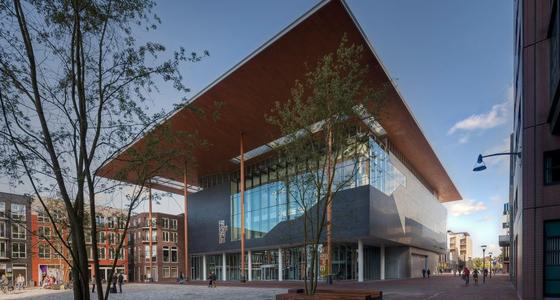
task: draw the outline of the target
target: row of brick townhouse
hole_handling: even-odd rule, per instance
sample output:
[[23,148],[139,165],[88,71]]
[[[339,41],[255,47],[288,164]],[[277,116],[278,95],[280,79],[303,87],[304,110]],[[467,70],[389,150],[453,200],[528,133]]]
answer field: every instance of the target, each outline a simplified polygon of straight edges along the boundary
[[[31,278],[35,285],[42,285],[46,276],[54,276],[57,281],[64,282],[70,280],[71,258],[69,251],[56,232],[42,205],[37,199],[32,202],[31,225],[31,242],[32,246],[31,255],[32,274]],[[121,250],[117,251],[120,240],[124,233],[125,215],[121,210],[108,207],[98,206],[96,219],[97,231],[97,245],[92,245],[92,238],[88,229],[85,233],[86,246],[89,260],[88,269],[91,277],[94,268],[93,259],[93,252],[95,248],[98,252],[100,271],[99,276],[104,280],[108,278],[114,259],[118,256],[115,268],[116,272],[128,273],[128,266],[127,262],[128,256],[126,252],[128,240],[125,236]],[[68,225],[65,221],[63,203],[57,200],[47,199],[46,203],[65,243],[70,243]],[[86,226],[90,226],[90,218],[89,215],[84,219]]]
[[[89,272],[91,277],[94,272],[93,255],[94,248],[98,252],[101,278],[107,280],[113,261],[117,258],[115,269],[117,273],[122,272],[129,281],[141,282],[148,281],[175,281],[181,274],[185,274],[183,252],[183,215],[175,215],[160,213],[152,213],[152,263],[150,264],[149,218],[147,213],[137,214],[131,217],[128,235],[124,235],[124,240],[120,252],[116,250],[124,233],[125,215],[122,210],[108,207],[98,206],[96,219],[97,231],[97,245],[93,245],[91,234],[86,229],[85,237],[89,260]],[[21,274],[29,285],[42,286],[46,277],[53,277],[59,282],[66,282],[70,280],[72,258],[65,244],[70,243],[69,226],[65,220],[64,204],[57,199],[46,199],[45,202],[58,228],[57,233],[41,202],[28,196],[0,192],[0,276],[5,275],[12,281]],[[84,221],[88,227],[90,218],[88,215]]]

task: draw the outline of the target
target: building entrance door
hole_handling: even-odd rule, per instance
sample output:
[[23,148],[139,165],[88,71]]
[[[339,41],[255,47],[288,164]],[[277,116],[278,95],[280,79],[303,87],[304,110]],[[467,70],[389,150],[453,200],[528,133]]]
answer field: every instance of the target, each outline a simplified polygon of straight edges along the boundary
[[278,266],[276,265],[263,265],[261,266],[262,280],[278,280]]

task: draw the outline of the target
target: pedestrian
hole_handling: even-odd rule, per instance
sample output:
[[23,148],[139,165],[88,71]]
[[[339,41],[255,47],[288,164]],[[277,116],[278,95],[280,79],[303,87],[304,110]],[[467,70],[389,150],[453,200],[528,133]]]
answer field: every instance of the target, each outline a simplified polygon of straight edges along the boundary
[[122,272],[120,272],[118,278],[119,293],[122,293],[122,287],[124,280],[124,276]]
[[213,274],[215,273],[211,273],[208,277],[207,279],[209,280],[208,284],[208,288],[212,288],[213,286]]
[[477,284],[478,286],[478,280],[479,270],[477,269],[476,268],[473,272],[473,278],[476,286]]
[[17,290],[19,290],[23,289],[24,284],[25,280],[23,276],[21,275],[23,274],[18,274],[17,278],[16,279],[16,286]]
[[214,272],[213,274],[212,272],[212,287],[215,288],[216,288],[216,285],[217,277]]
[[465,281],[466,285],[468,285],[470,280],[470,271],[466,266],[463,271]]
[[426,272],[427,274],[428,280],[430,277],[431,272],[429,268],[428,268]]
[[426,269],[422,269],[422,275],[424,279],[426,276]]
[[111,293],[112,293],[116,294],[117,292],[117,276],[113,276],[113,278],[111,278],[111,282],[113,285],[111,288]]
[[96,278],[94,274],[92,277],[92,293],[93,293],[95,292]]
[[488,270],[486,267],[483,272],[483,283],[485,283],[486,278],[488,275]]

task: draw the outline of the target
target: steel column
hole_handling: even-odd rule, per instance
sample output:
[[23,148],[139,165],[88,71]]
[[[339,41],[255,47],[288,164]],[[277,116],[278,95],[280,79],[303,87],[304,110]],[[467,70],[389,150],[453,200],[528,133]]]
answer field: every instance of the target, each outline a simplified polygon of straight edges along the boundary
[[241,281],[244,282],[246,277],[245,276],[245,210],[244,201],[245,183],[244,148],[244,136],[241,132],[240,139],[240,203],[241,217],[240,215],[241,221]]

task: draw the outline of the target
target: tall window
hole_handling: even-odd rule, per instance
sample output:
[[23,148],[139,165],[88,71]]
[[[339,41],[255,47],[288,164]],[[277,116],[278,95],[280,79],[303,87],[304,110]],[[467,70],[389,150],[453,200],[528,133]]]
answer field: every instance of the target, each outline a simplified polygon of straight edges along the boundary
[[38,249],[38,254],[39,258],[45,259],[49,259],[51,256],[50,250],[51,250],[50,246],[47,244],[39,244]]
[[41,210],[38,211],[38,216],[37,216],[39,224],[40,223],[47,223],[49,221],[48,216],[45,211]]
[[560,220],[556,220],[554,221],[549,221],[545,222],[544,250],[544,297],[560,297]]
[[5,216],[5,202],[1,201],[0,202],[0,216],[1,218],[5,218],[6,214]]
[[115,244],[116,241],[115,234],[114,232],[109,232],[108,235],[108,239],[110,244]]
[[106,236],[105,232],[101,231],[102,232],[98,232],[98,236],[97,240],[98,244],[105,243],[106,241]]
[[171,219],[171,226],[170,226],[172,230],[177,230],[177,219]]
[[7,238],[6,222],[4,221],[0,221],[0,238]]
[[6,246],[6,242],[4,241],[0,241],[0,257],[3,258],[7,258]]
[[40,238],[43,239],[49,239],[51,234],[51,229],[49,227],[41,226],[43,227],[39,227],[39,231],[38,233]]
[[26,244],[24,243],[18,243],[14,242],[13,244],[12,242],[12,258],[26,258]]
[[554,151],[544,152],[544,185],[555,184],[560,183],[560,150],[556,150]]
[[169,240],[169,232],[167,231],[163,231],[162,234],[162,239],[164,242],[168,242]]
[[173,242],[177,243],[178,239],[177,238],[178,236],[177,232],[171,232],[170,235],[170,241]]
[[177,247],[171,247],[171,262],[178,262],[178,252]]
[[163,262],[169,262],[170,260],[170,253],[169,248],[168,246],[164,246],[163,249]]
[[163,218],[162,221],[162,227],[165,229],[169,229],[169,219],[167,218]]
[[11,203],[11,216],[12,220],[16,220],[25,221],[26,219],[26,206],[22,204]]
[[[155,262],[157,261],[157,245],[152,245],[152,261]],[[149,245],[145,245],[145,260],[149,261],[150,254],[150,250]]]
[[24,226],[20,224],[13,223],[12,226],[12,239],[25,239],[26,237],[26,232]]
[[101,259],[106,259],[106,252],[104,247],[100,247],[102,248],[98,248],[98,257],[101,261]]

